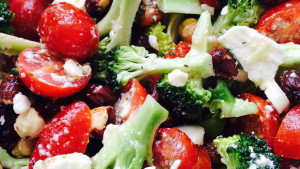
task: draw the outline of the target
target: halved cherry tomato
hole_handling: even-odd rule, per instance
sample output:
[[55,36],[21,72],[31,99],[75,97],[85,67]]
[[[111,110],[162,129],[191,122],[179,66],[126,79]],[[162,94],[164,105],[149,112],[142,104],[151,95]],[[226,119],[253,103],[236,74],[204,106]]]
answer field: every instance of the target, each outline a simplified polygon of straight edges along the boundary
[[42,132],[30,159],[29,168],[32,169],[35,163],[39,160],[43,160],[49,157],[77,152],[80,153],[84,153],[88,142],[91,125],[91,113],[89,108],[86,103],[82,102],[74,102],[56,115],[46,126]]
[[277,133],[280,123],[279,117],[277,111],[265,100],[257,96],[248,93],[244,93],[238,96],[238,97],[244,99],[242,100],[247,100],[256,104],[258,108],[258,112],[255,114],[248,115],[241,118],[241,127],[245,129],[244,133],[249,134],[253,131],[254,131],[255,135],[258,136],[267,141],[269,147],[273,148],[274,143],[274,139]]
[[217,9],[223,8],[222,7],[218,0],[200,0],[200,2],[212,7],[216,8]]
[[282,157],[296,159],[300,160],[300,104],[298,104],[287,113],[282,122],[277,133],[274,144],[274,153]]
[[120,98],[114,106],[116,117],[116,124],[120,124],[124,122],[130,118],[139,108],[144,102],[148,93],[146,91],[137,79],[131,79],[122,89]]
[[198,161],[195,167],[193,168],[196,169],[209,169],[213,168],[211,166],[211,162],[210,157],[206,149],[202,146],[199,146],[197,147]]
[[300,1],[296,0],[291,0],[293,1],[288,1],[281,4],[273,8],[266,12],[260,21],[256,29],[261,33],[274,40],[278,43],[282,43],[293,42],[299,45],[300,41],[300,21],[299,23],[300,17]]
[[191,44],[183,41],[179,43],[171,49],[172,50],[168,52],[165,56],[166,59],[183,58],[184,58],[188,52],[189,52],[191,48]]
[[176,128],[161,128],[157,130],[155,135],[154,140],[152,147],[153,157],[153,164],[159,169],[168,169],[173,165],[176,160],[178,160],[179,164],[178,169],[184,169],[193,168],[197,165],[198,161],[200,163],[198,160],[198,153],[202,153],[203,152],[198,152],[196,147],[195,145],[189,137],[183,132]]
[[75,59],[79,61],[83,61],[92,56],[96,51],[98,47],[99,39],[99,34],[96,28],[96,25],[92,18],[85,12],[77,8],[70,4],[64,3],[56,3],[46,8],[40,18],[38,25],[38,32],[42,40],[50,50],[62,57],[67,57]]
[[17,64],[20,76],[21,79],[24,83],[30,90],[36,94],[52,98],[60,98],[69,96],[76,93],[85,87],[91,77],[91,71],[90,66],[86,65],[82,67],[82,76],[75,76],[64,70],[65,61],[61,59],[50,53],[47,49],[40,47],[33,47],[25,50],[21,52],[18,58],[18,64]]
[[12,11],[15,15],[13,21],[13,26],[15,30],[14,34],[19,37],[25,38],[30,40],[39,41],[39,37],[36,29],[37,29],[39,19],[41,15],[45,8],[51,4],[53,0],[9,0],[8,4],[10,5],[10,11]]

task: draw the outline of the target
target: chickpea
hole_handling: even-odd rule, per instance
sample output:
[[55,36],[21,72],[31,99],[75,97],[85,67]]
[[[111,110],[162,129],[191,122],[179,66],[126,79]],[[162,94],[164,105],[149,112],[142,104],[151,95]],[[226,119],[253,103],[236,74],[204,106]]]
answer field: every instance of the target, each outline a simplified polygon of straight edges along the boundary
[[178,29],[178,33],[181,39],[184,41],[191,43],[192,41],[192,37],[194,29],[195,29],[197,24],[197,20],[194,18],[189,18],[185,19],[179,26]]
[[45,121],[44,120],[38,113],[34,108],[30,108],[27,112],[23,113],[18,116],[14,125],[14,128],[18,135],[25,140],[29,140],[38,137],[39,135],[42,131],[45,125]]
[[110,106],[106,106],[108,107],[99,107],[91,110],[92,117],[91,130],[92,128],[91,136],[94,137],[101,138],[104,132],[104,130],[106,126],[108,121],[109,121],[109,117],[113,115],[114,113],[113,108]]
[[36,140],[35,139],[29,140],[25,140],[21,139],[17,144],[12,151],[12,154],[18,158],[22,158],[30,156],[34,149],[36,144]]

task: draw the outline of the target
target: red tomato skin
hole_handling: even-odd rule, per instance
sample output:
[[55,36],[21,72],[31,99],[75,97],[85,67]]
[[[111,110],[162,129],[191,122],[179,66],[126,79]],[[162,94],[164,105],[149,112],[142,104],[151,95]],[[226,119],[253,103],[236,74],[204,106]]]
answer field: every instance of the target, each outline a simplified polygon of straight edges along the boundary
[[64,3],[56,3],[58,4],[53,4],[46,8],[40,18],[38,25],[38,32],[42,40],[50,50],[54,52],[58,55],[63,57],[72,58],[78,61],[83,61],[92,56],[96,51],[98,47],[99,39],[99,33],[93,20],[88,14],[70,4]]
[[91,113],[89,108],[86,103],[79,101],[73,103],[68,106],[63,110],[56,115],[45,127],[41,134],[34,150],[31,156],[29,165],[29,169],[32,169],[35,162],[39,160],[43,160],[49,157],[66,154],[78,152],[79,153],[84,153],[86,149],[88,142],[91,124]]
[[183,41],[179,43],[170,50],[172,51],[170,51],[165,55],[165,59],[183,58],[185,57],[188,52],[189,52],[191,48],[191,44],[187,42],[186,42]]
[[[279,116],[276,110],[270,105],[269,105],[267,101],[257,96],[248,93],[244,93],[238,96],[238,97],[244,99],[242,100],[247,100],[256,104],[258,108],[257,116],[258,115],[259,116],[258,121],[259,119],[262,130],[263,135],[262,139],[266,140],[269,146],[269,147],[273,148],[274,142],[280,123],[280,121]],[[268,110],[267,111],[266,106],[270,106],[269,108],[273,110]],[[251,115],[254,116],[255,116],[255,114]],[[254,131],[255,133],[257,132],[255,131]]]
[[[79,79],[74,81],[71,86],[63,86],[66,84],[63,82],[56,82],[51,78],[51,73],[55,73],[55,74],[67,76],[63,69],[64,61],[52,54],[46,49],[39,47],[33,47],[35,48],[30,48],[23,51],[19,54],[17,67],[20,75],[20,77],[24,84],[33,92],[38,95],[39,95],[56,99],[57,98],[63,98],[74,94],[78,92],[86,86],[88,82],[91,77],[91,73]],[[29,60],[27,59],[26,52],[39,53],[39,57],[35,58],[35,61]],[[57,65],[59,67],[58,70],[54,69],[54,65]]]
[[299,45],[300,41],[300,21],[299,23],[300,17],[300,1],[293,0],[291,1],[287,1],[273,8],[272,8],[264,14],[257,27],[258,32],[261,33],[274,40],[278,43],[282,43],[293,42]]
[[279,129],[275,139],[274,146],[274,151],[277,155],[282,157],[296,159],[300,160],[300,104],[298,104],[287,113],[282,122]]
[[211,164],[210,156],[209,155],[206,149],[202,146],[198,146],[197,149],[198,161],[195,167],[193,168],[196,169],[212,169]]
[[198,162],[198,154],[197,149],[195,145],[187,135],[183,132],[176,128],[161,128],[157,130],[155,135],[154,140],[152,147],[153,157],[153,164],[159,169],[169,169],[173,163],[177,160],[181,160],[180,164],[177,169],[183,169],[194,168]]
[[8,4],[10,5],[10,11],[11,11],[16,14],[15,15],[13,20],[13,24],[12,24],[15,30],[14,35],[27,39],[35,41],[39,41],[39,36],[36,29],[37,29],[39,19],[41,15],[45,8],[51,4],[53,0],[9,0]]
[[[121,124],[128,120],[140,107],[144,102],[147,96],[147,92],[137,79],[133,78],[122,88],[121,92],[121,96],[117,103],[116,103],[114,107],[117,115],[116,120],[116,124]],[[117,104],[123,99],[128,99],[125,103],[130,105],[128,110],[125,110],[129,112],[124,114],[126,114],[126,116],[125,117],[121,117],[119,112],[118,111]]]

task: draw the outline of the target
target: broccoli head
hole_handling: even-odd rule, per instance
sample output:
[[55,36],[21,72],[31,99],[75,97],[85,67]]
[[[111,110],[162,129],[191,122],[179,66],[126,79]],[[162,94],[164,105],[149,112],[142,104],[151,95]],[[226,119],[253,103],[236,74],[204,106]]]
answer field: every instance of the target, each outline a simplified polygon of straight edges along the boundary
[[147,32],[146,35],[149,36],[151,35],[156,37],[158,45],[158,56],[164,57],[166,53],[170,51],[173,46],[175,46],[175,45],[172,41],[168,34],[164,32],[164,30],[166,27],[159,22],[156,24],[151,26]]
[[235,26],[246,26],[251,27],[255,26],[258,22],[261,16],[265,10],[264,9],[259,3],[258,0],[228,0],[228,3],[226,7],[228,10],[219,16],[213,25],[213,32],[217,35],[221,35],[232,27]]
[[146,156],[149,163],[152,164],[152,144],[155,132],[158,127],[161,123],[167,119],[168,113],[166,109],[161,106],[149,95],[148,95],[144,103],[135,114],[131,118],[121,125],[108,125],[104,133],[103,143],[104,145],[100,151],[94,158],[93,164],[93,168],[98,169],[135,169],[142,168]]
[[8,34],[13,33],[15,31],[13,27],[12,26],[12,21],[14,17],[14,13],[10,11],[9,12],[10,7],[6,2],[6,0],[1,0],[0,3],[0,32]]
[[217,148],[218,153],[220,154],[222,158],[221,161],[226,165],[228,169],[246,169],[250,168],[263,169],[280,169],[281,167],[280,161],[280,157],[274,154],[273,149],[269,148],[267,142],[264,140],[262,140],[258,137],[256,137],[252,134],[247,136],[242,133],[240,134],[225,138],[223,137],[219,137],[213,141]]
[[165,75],[163,79],[158,82],[157,87],[157,91],[162,98],[169,101],[175,106],[180,109],[183,113],[180,114],[181,117],[192,120],[195,119],[201,119],[201,112],[204,107],[204,104],[210,100],[211,96],[211,95],[210,91],[206,90],[202,87],[202,79],[200,76],[196,75],[190,75],[184,87],[176,87],[171,85],[168,81],[168,75]]

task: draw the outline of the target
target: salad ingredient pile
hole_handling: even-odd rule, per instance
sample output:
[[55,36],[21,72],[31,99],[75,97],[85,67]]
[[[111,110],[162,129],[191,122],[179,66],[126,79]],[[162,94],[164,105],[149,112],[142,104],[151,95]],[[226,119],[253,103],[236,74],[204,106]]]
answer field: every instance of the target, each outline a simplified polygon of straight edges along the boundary
[[197,169],[283,169],[300,168],[300,15],[300,0],[1,0],[0,5],[0,168],[59,169]]

